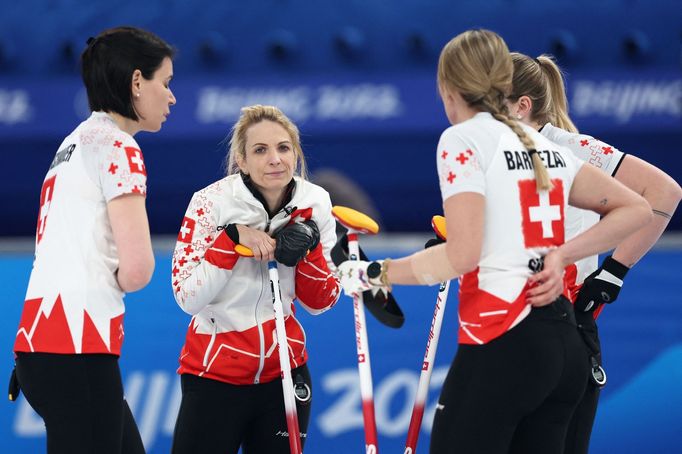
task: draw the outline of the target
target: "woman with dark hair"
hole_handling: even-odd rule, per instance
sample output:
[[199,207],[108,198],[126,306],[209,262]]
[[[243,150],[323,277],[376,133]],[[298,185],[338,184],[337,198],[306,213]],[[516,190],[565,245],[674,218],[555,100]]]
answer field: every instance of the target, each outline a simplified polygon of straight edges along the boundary
[[[580,159],[619,181],[645,198],[650,205],[654,216],[652,222],[622,241],[599,267],[598,255],[591,255],[568,266],[566,274],[566,282],[571,300],[574,304],[577,322],[588,349],[586,361],[592,369],[585,392],[571,420],[566,440],[565,454],[587,454],[600,392],[607,379],[601,366],[602,356],[596,320],[606,304],[612,303],[617,299],[627,272],[656,242],[664,231],[682,196],[682,190],[677,182],[660,169],[632,155],[626,154],[614,147],[585,134],[580,134],[568,114],[568,105],[561,70],[550,56],[544,55],[534,58],[518,53],[512,53],[514,68],[513,87],[509,99],[509,109],[516,118],[533,128],[552,141],[568,148]],[[570,206],[566,213],[567,240],[588,229],[599,221],[599,214]]]
[[145,287],[153,274],[154,260],[145,205],[147,171],[140,148],[133,137],[139,131],[157,132],[176,101],[169,87],[173,74],[173,48],[152,33],[134,27],[120,27],[107,30],[89,40],[81,57],[82,73],[92,114],[63,140],[48,170],[41,189],[34,262],[14,346],[16,357],[16,376],[28,402],[45,421],[48,453],[136,453],[145,452],[136,424],[125,400],[118,360],[123,339],[124,295]]
[[[585,166],[566,149],[555,144],[509,115],[505,101],[511,89],[513,66],[507,46],[500,36],[488,30],[471,30],[454,37],[441,51],[438,68],[438,84],[446,115],[452,125],[443,132],[438,145],[436,159],[447,229],[447,242],[400,259],[371,262],[346,261],[337,268],[343,289],[350,294],[370,289],[386,289],[392,284],[433,285],[456,277],[460,278],[459,311],[459,346],[441,392],[435,414],[431,442],[431,453],[550,454],[562,452],[568,421],[584,389],[588,370],[570,302],[563,295],[563,270],[567,264],[606,249],[651,220],[648,204],[638,195],[589,166]],[[564,215],[568,203],[603,214],[603,219],[592,230],[565,242]]]

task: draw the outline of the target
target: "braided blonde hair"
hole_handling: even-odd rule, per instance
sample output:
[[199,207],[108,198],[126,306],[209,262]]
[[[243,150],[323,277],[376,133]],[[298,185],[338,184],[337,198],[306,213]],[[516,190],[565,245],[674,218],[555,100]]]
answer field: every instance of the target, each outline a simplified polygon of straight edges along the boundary
[[447,43],[441,52],[438,67],[438,82],[440,87],[458,92],[470,107],[481,111],[488,112],[497,120],[508,126],[518,137],[531,156],[538,191],[551,189],[552,185],[547,169],[536,151],[534,142],[517,121],[509,116],[506,101],[507,95],[511,92],[513,69],[513,64],[507,45],[499,35],[489,30],[480,29],[467,31],[457,36]]

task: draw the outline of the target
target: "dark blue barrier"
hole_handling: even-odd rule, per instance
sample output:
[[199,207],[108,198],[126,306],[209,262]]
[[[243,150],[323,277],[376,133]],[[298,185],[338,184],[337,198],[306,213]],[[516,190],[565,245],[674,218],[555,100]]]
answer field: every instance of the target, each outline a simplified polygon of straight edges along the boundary
[[589,68],[609,66],[650,65],[678,65],[679,59],[679,30],[682,14],[679,2],[668,0],[557,0],[541,2],[534,0],[488,0],[484,2],[440,0],[407,0],[399,2],[356,2],[332,0],[307,1],[219,2],[204,0],[170,3],[166,0],[150,0],[143,3],[121,0],[114,5],[98,0],[88,3],[87,7],[74,7],[78,2],[39,0],[20,2],[0,0],[3,13],[0,17],[0,70],[37,74],[56,74],[75,71],[77,57],[87,38],[108,27],[124,24],[134,24],[154,31],[181,49],[177,61],[178,74],[202,70],[246,74],[300,71],[336,71],[351,68],[363,71],[384,70],[402,70],[417,67],[434,68],[440,48],[456,34],[466,29],[484,27],[500,33],[512,49],[535,55],[548,51],[560,57],[562,62]]
[[[255,103],[275,103],[299,123],[310,168],[314,171],[330,168],[343,173],[359,184],[374,202],[384,227],[392,231],[422,231],[422,220],[441,210],[435,167],[435,148],[440,133],[447,125],[432,72],[418,71],[361,76],[346,73],[310,76],[231,78],[214,76],[177,78],[173,85],[178,101],[162,131],[153,135],[142,133],[137,137],[145,155],[149,171],[149,211],[152,231],[156,233],[175,233],[192,193],[221,177],[226,137],[242,106]],[[576,71],[569,74],[572,114],[580,129],[659,166],[678,181],[682,181],[682,153],[677,152],[682,141],[682,77],[678,70],[634,70],[628,71]],[[88,112],[84,91],[76,78],[48,79],[0,78],[0,150],[4,171],[0,187],[11,222],[0,223],[0,235],[29,235],[34,233],[40,183],[61,140]],[[682,228],[682,216],[676,215],[670,225],[671,230]]]
[[[203,76],[179,77],[171,84],[178,101],[161,134],[165,139],[188,138],[206,138],[217,140],[224,137],[237,118],[242,106],[259,103],[277,105],[297,123],[305,134],[326,136],[340,134],[351,135],[438,132],[447,125],[438,94],[434,74],[422,71],[372,75],[342,74],[270,78],[264,77],[235,78],[231,77]],[[569,91],[573,117],[577,124],[587,131],[635,131],[647,133],[678,129],[682,118],[682,76],[677,69],[577,71],[569,75]],[[0,78],[0,140],[31,139],[38,137],[61,138],[89,113],[85,94],[78,77],[39,79],[23,78]]]
[[[682,255],[679,251],[655,251],[645,257],[628,277],[620,301],[605,310],[599,322],[609,382],[603,393],[595,427],[591,453],[672,453],[682,445],[682,389],[679,385],[682,375],[682,298],[679,293],[678,270]],[[170,258],[168,254],[157,255],[157,270],[149,287],[127,297],[126,336],[121,363],[126,392],[149,453],[168,453],[180,396],[175,368],[189,318],[174,304],[169,285]],[[352,307],[348,298],[344,297],[333,310],[317,317],[308,316],[301,308],[298,312],[307,333],[313,382],[313,411],[306,453],[334,453],[363,452],[362,417],[356,367]],[[402,452],[437,290],[433,288],[402,287],[395,290],[406,316],[405,326],[398,331],[378,325],[368,314],[368,326],[373,370],[375,402],[381,452],[391,453]],[[4,360],[0,362],[0,381],[9,376],[12,360],[11,350],[31,263],[29,255],[0,256],[0,271],[4,278],[5,315],[0,320],[0,348],[4,353]],[[5,453],[43,452],[45,441],[41,420],[35,416],[23,399],[15,403],[5,403],[0,409],[0,435]],[[420,437],[420,452],[427,452],[431,419],[438,394],[456,347],[456,293],[453,288],[447,306],[424,424]],[[378,251],[371,257],[384,257],[386,252]]]

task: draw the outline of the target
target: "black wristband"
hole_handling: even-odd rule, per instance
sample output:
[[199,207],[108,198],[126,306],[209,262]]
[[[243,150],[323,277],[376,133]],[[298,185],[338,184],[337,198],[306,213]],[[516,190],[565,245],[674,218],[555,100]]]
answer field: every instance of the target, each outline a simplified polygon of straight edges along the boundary
[[381,271],[382,267],[380,262],[374,261],[368,265],[367,270],[367,276],[371,279],[375,279],[380,277],[381,275]]
[[605,258],[602,264],[602,268],[615,276],[623,281],[629,269],[629,268],[616,260],[611,257],[613,256],[609,256]]
[[225,227],[225,231],[227,235],[234,243],[235,244],[240,244],[239,241],[239,233],[236,224],[229,224]]

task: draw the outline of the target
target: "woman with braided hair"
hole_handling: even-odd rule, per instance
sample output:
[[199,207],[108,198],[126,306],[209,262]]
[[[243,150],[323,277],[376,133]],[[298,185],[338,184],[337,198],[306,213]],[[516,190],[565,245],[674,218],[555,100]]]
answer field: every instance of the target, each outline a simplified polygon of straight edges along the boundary
[[[575,158],[568,149],[556,145],[531,128],[509,117],[505,101],[511,90],[513,63],[503,38],[488,30],[470,30],[455,37],[442,49],[438,67],[438,87],[451,126],[442,133],[437,150],[437,165],[447,227],[447,242],[400,259],[375,262],[343,262],[338,269],[342,287],[348,295],[372,288],[387,288],[394,284],[433,285],[459,276],[459,349],[443,386],[435,416],[431,441],[431,453],[561,453],[569,419],[585,387],[588,366],[570,302],[563,294],[563,269],[580,258],[608,249],[651,220],[650,208],[640,196]],[[599,212],[604,218],[592,229],[565,243],[564,214],[569,204]]]
[[[570,149],[577,157],[619,181],[644,197],[651,206],[654,217],[650,223],[620,243],[609,257],[599,267],[597,255],[593,255],[568,266],[565,277],[570,299],[573,303],[579,328],[588,348],[587,360],[593,371],[589,376],[585,392],[571,420],[566,440],[565,454],[587,454],[601,386],[605,385],[606,376],[601,368],[601,347],[596,323],[596,319],[606,303],[613,303],[617,298],[627,272],[656,242],[665,229],[682,196],[682,189],[670,176],[654,166],[632,155],[627,155],[616,148],[587,135],[580,134],[568,115],[567,102],[561,70],[550,56],[544,55],[534,58],[518,53],[512,53],[514,68],[513,88],[509,100],[509,107],[515,117],[532,127],[551,140]],[[566,238],[570,239],[599,221],[598,213],[570,207],[566,211]]]

